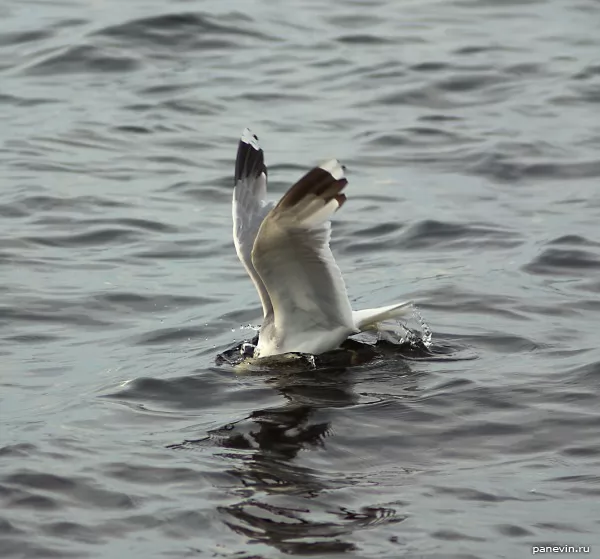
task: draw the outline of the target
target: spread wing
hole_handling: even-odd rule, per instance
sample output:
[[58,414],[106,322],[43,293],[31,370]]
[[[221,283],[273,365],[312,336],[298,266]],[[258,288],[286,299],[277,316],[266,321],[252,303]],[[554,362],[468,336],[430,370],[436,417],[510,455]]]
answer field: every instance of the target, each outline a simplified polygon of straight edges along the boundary
[[272,311],[272,305],[265,287],[252,262],[251,254],[258,231],[263,220],[275,203],[266,201],[267,183],[267,168],[264,161],[264,153],[258,143],[258,139],[249,129],[245,129],[239,143],[235,168],[235,185],[232,204],[233,228],[233,235],[236,251],[239,258],[256,286],[262,305],[264,318]]
[[311,170],[290,189],[262,221],[252,251],[252,263],[266,290],[273,309],[275,327],[286,333],[286,337],[295,336],[300,337],[316,330],[354,331],[352,311],[343,279],[329,246],[331,231],[330,217],[344,202],[346,198],[342,191],[347,184],[342,167],[337,160],[330,160]]

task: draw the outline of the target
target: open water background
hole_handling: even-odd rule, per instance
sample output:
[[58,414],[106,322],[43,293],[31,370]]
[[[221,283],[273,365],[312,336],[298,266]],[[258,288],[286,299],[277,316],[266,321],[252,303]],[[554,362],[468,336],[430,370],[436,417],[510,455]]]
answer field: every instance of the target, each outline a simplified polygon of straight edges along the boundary
[[[276,558],[294,556],[377,558],[514,558],[531,556],[531,545],[588,545],[600,557],[600,96],[600,4],[595,0],[453,0],[228,1],[4,0],[0,6],[0,551],[2,558]],[[275,197],[319,160],[335,155],[348,166],[348,202],[335,218],[332,244],[356,308],[414,298],[434,334],[434,348],[449,359],[386,360],[338,373],[236,376],[213,365],[216,353],[254,334],[244,325],[260,323],[259,298],[232,250],[230,208],[233,166],[239,133],[247,125],[260,136],[270,167],[271,191]]]

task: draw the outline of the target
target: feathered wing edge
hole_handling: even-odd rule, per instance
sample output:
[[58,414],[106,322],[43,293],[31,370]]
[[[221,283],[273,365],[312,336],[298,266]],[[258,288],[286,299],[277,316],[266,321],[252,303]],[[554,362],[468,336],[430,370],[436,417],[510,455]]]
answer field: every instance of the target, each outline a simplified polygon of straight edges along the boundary
[[[332,344],[321,351],[333,348],[354,331],[352,311],[342,276],[329,247],[332,214],[345,202],[346,198],[342,191],[347,183],[343,175],[343,169],[337,160],[330,160],[311,170],[292,186],[265,218],[258,233],[252,253],[253,264],[269,293],[274,310],[272,338],[277,338],[286,351],[302,351],[310,353],[319,353],[318,349],[323,345]],[[261,354],[275,350],[262,346]],[[323,336],[316,335],[319,330]]]
[[272,313],[272,305],[266,289],[259,275],[254,268],[251,255],[257,233],[264,218],[274,205],[266,201],[267,185],[267,169],[264,158],[264,153],[259,144],[257,136],[246,128],[239,141],[234,174],[234,188],[232,204],[233,230],[234,243],[238,257],[255,285],[263,306],[263,318]]

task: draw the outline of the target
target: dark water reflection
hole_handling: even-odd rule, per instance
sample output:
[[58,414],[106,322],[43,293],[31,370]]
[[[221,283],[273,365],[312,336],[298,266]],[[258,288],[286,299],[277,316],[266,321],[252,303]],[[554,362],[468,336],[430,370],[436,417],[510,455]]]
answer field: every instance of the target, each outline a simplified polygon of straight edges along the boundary
[[[328,501],[329,492],[345,485],[344,481],[327,479],[318,470],[295,465],[294,460],[300,452],[325,447],[327,437],[335,430],[329,410],[355,406],[362,398],[354,391],[348,369],[278,375],[265,381],[288,401],[282,406],[254,411],[244,420],[210,431],[207,437],[169,446],[174,449],[189,450],[208,441],[235,452],[218,453],[233,465],[225,471],[237,480],[235,494],[241,498],[231,505],[219,507],[224,523],[237,533],[254,541],[268,544],[285,553],[300,554],[338,553],[356,550],[356,545],[343,537],[375,523],[398,523],[407,518],[392,508],[364,506],[354,510]],[[410,376],[410,369],[401,362],[399,374]],[[405,389],[415,390],[414,380],[409,380]]]

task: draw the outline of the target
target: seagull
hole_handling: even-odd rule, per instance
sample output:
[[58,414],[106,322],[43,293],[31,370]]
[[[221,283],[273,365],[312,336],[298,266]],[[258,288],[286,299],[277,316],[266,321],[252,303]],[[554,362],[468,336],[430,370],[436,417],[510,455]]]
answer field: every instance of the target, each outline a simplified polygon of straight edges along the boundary
[[404,316],[412,307],[412,302],[407,301],[383,307],[352,311],[342,274],[330,250],[331,226],[330,218],[347,201],[343,191],[347,184],[343,167],[337,159],[327,160],[311,170],[295,183],[277,203],[267,200],[267,169],[264,156],[256,135],[246,128],[239,142],[236,160],[232,208],[234,245],[239,259],[254,283],[262,304],[263,320],[253,357],[260,358],[292,353],[316,355],[338,348],[350,336],[366,330],[376,330],[379,322]]

